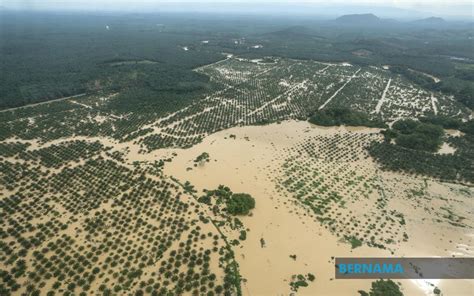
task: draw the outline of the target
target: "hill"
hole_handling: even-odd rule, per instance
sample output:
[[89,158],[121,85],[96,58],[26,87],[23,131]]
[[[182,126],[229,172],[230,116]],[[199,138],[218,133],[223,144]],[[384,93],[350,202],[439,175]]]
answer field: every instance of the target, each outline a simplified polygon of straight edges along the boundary
[[433,26],[445,25],[447,23],[443,18],[439,17],[429,17],[427,18],[422,19],[414,21],[413,22],[413,23],[418,25]]
[[382,21],[380,18],[375,15],[371,13],[366,13],[368,14],[354,14],[344,15],[339,17],[335,19],[335,23],[336,22],[340,24],[356,24],[360,25],[361,24],[378,23]]

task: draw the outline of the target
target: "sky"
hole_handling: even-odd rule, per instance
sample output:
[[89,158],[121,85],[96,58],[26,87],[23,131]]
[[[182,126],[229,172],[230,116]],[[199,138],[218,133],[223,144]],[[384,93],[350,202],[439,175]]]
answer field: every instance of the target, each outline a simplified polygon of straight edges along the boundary
[[[283,0],[173,0],[0,0],[0,4],[3,8],[16,9],[59,10],[63,9],[74,10],[99,10],[142,11],[191,10],[198,11],[213,10],[239,10],[239,12],[248,10],[249,12],[259,10],[255,7],[259,7],[263,12],[265,7],[271,11],[275,11],[284,7],[290,7],[294,11],[298,7],[305,7],[302,11],[308,12],[306,7],[314,7],[315,9],[333,7],[327,11],[336,15],[339,9],[342,14],[350,13],[352,8],[355,14],[367,9],[369,13],[372,8],[391,8],[391,11],[398,11],[403,15],[403,10],[417,12],[421,15],[450,16],[461,16],[473,19],[473,5],[472,0],[344,0],[301,0],[297,1]],[[286,10],[282,8],[282,13]]]

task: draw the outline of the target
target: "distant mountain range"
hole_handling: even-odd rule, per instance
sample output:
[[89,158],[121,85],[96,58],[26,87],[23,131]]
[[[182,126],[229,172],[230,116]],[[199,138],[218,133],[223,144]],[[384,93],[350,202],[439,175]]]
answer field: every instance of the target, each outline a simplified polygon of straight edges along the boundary
[[359,23],[357,24],[366,23],[373,23],[380,22],[382,19],[371,13],[366,13],[368,14],[350,14],[341,16],[336,19],[335,18],[335,22],[343,24],[348,24]]
[[407,22],[403,22],[392,19],[384,19],[377,16],[371,13],[367,13],[363,14],[350,14],[341,16],[331,21],[336,24],[343,25],[358,26],[389,25],[407,25],[430,26],[441,26],[447,23],[443,18],[437,17],[430,17],[413,21]]
[[56,1],[18,1],[9,0],[1,2],[0,10],[32,10],[59,11],[63,10],[96,11],[118,11],[130,13],[143,12],[191,12],[195,14],[201,12],[211,13],[246,14],[258,14],[276,16],[299,16],[310,16],[317,17],[321,20],[333,19],[337,16],[349,14],[363,14],[370,12],[382,18],[392,18],[400,20],[410,20],[419,19],[435,15],[442,16],[455,21],[472,21],[472,3],[457,4],[444,1],[438,5],[415,5],[411,8],[403,8],[377,3],[386,1],[370,1],[372,4],[356,4],[351,1],[341,4],[342,1],[335,1],[340,4],[330,1],[311,3],[313,1],[285,1],[286,3],[279,1],[257,1],[253,0],[229,1],[213,1],[209,0],[191,1],[119,1],[114,5],[109,5],[102,1],[86,1],[82,0]]
[[443,18],[439,17],[429,17],[427,18],[422,19],[414,21],[413,22],[413,23],[425,25],[442,25],[446,24],[446,22]]
[[[472,23],[453,22],[447,21],[439,17],[431,17],[407,21],[402,21],[389,18],[381,18],[374,14],[370,13],[365,13],[361,14],[353,14],[343,15],[334,19],[319,22],[318,25],[323,25],[323,28],[339,27],[344,28],[356,28],[363,29],[360,36],[364,36],[364,32],[384,32],[384,30],[390,30],[394,29],[405,30],[419,29],[420,30],[431,30],[462,29],[472,28]],[[318,40],[324,40],[332,37],[326,32],[332,32],[317,26],[295,25],[275,31],[263,33],[263,36],[270,38],[283,38],[289,40],[309,39]],[[390,45],[393,48],[397,48],[397,41]],[[373,44],[370,46],[381,46],[378,44]],[[377,36],[384,37],[382,34]],[[343,37],[343,32],[340,36]]]

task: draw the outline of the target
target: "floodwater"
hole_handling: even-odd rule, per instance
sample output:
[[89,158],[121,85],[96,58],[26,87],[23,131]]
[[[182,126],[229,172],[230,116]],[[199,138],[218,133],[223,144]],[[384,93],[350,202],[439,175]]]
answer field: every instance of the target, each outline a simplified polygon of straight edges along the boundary
[[[361,127],[319,127],[306,122],[286,121],[265,126],[236,127],[207,136],[202,142],[188,149],[160,149],[147,154],[140,154],[138,145],[131,143],[116,143],[113,139],[77,137],[72,138],[78,140],[101,141],[104,145],[113,147],[126,153],[127,166],[131,168],[134,161],[152,161],[167,158],[173,159],[165,164],[164,174],[175,177],[182,182],[190,181],[201,195],[203,189],[214,189],[221,184],[230,187],[232,191],[250,193],[256,200],[256,207],[250,216],[239,217],[247,230],[247,239],[234,249],[243,279],[242,288],[244,295],[288,295],[292,293],[289,285],[293,275],[313,273],[317,279],[299,290],[297,295],[357,295],[358,290],[369,291],[372,280],[335,280],[334,257],[379,257],[402,256],[408,257],[453,256],[474,256],[473,189],[464,186],[437,182],[390,172],[380,172],[386,192],[390,194],[389,207],[403,213],[407,222],[406,231],[410,239],[397,245],[391,251],[363,246],[353,249],[318,222],[312,212],[302,206],[287,191],[278,191],[273,176],[280,174],[282,165],[292,147],[301,141],[316,136],[329,136],[344,133],[378,134],[380,129]],[[399,280],[405,295],[432,295],[434,285],[441,289],[443,295],[471,295],[474,290],[474,280],[435,280],[425,281]],[[446,217],[454,212],[465,227],[454,227],[447,223]],[[407,188],[417,188],[423,186],[424,196],[406,198]],[[203,152],[210,154],[210,161],[195,166],[194,159]],[[349,204],[350,210],[364,211],[365,202]],[[235,233],[223,228],[225,234],[234,239]],[[72,139],[62,139],[40,146],[45,146]],[[368,159],[365,165],[374,166],[374,162]],[[39,143],[29,141],[35,149]]]
[[[316,276],[316,280],[298,291],[298,295],[356,295],[358,290],[369,291],[372,280],[334,280],[334,257],[355,256],[387,257],[392,256],[450,256],[461,244],[469,250],[474,249],[472,238],[465,233],[473,230],[457,230],[433,223],[422,210],[415,211],[410,204],[403,202],[399,205],[411,223],[407,229],[410,240],[400,245],[393,255],[389,251],[363,246],[352,250],[349,244],[339,241],[337,237],[317,222],[312,213],[298,205],[291,196],[275,190],[275,185],[269,175],[277,174],[285,156],[286,150],[297,142],[311,135],[328,135],[348,131],[358,133],[377,133],[379,129],[336,127],[318,127],[305,122],[287,121],[280,124],[272,124],[267,126],[239,127],[226,130],[209,136],[201,143],[189,149],[184,150],[176,149],[160,150],[162,155],[178,154],[165,166],[164,173],[175,177],[182,181],[190,181],[198,191],[205,189],[214,189],[221,184],[229,186],[233,192],[249,192],[256,200],[256,206],[251,216],[240,218],[248,230],[247,237],[235,250],[241,273],[245,280],[242,286],[245,295],[290,295],[290,284],[292,275],[312,273]],[[473,288],[473,281],[455,281],[439,280],[437,285],[445,295],[471,295]],[[422,281],[402,280],[402,288],[405,295],[430,295],[429,284]],[[203,152],[209,153],[211,161],[194,167],[194,159]],[[435,185],[429,187],[434,193],[441,192],[451,197],[452,193],[442,185]],[[416,220],[422,220],[422,229]],[[296,255],[296,260],[292,259],[289,255]],[[404,178],[394,174],[393,178]],[[391,201],[397,207],[397,201]]]
[[444,142],[437,153],[440,154],[454,154],[456,152],[456,148],[453,147],[448,144],[449,143]]

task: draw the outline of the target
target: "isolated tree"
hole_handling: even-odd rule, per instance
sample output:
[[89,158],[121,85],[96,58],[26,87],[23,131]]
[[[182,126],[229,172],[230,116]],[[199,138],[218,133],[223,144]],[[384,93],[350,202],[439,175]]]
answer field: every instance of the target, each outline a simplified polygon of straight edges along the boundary
[[251,209],[255,208],[255,199],[248,194],[244,193],[236,193],[231,196],[226,202],[228,214],[229,213],[233,215],[247,215]]

